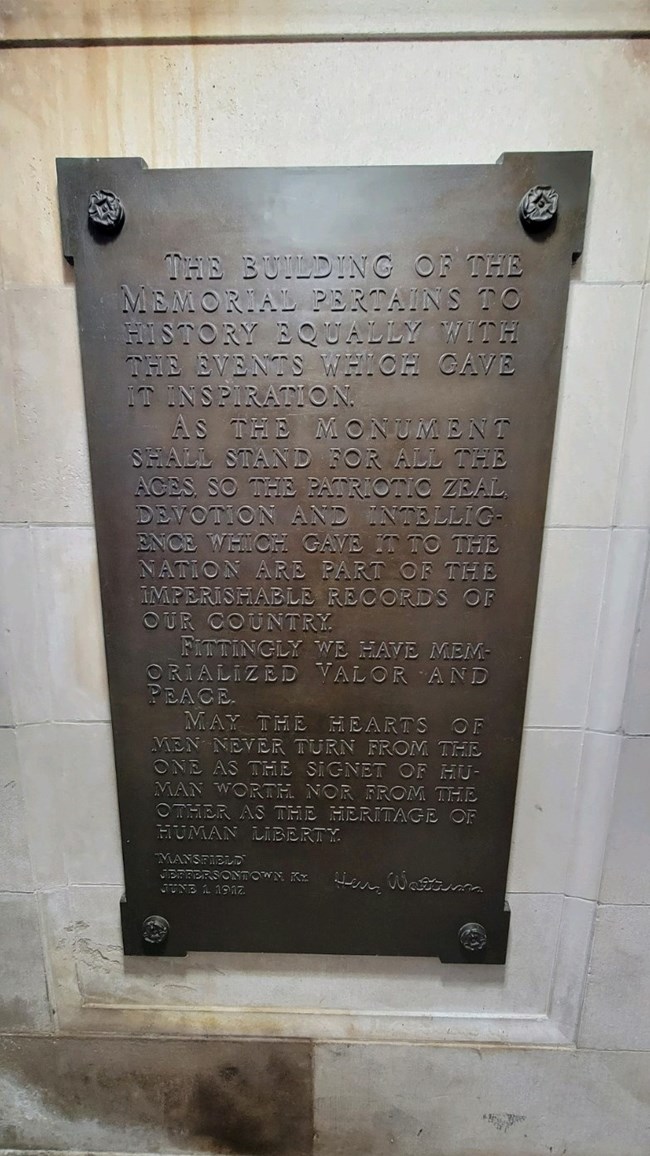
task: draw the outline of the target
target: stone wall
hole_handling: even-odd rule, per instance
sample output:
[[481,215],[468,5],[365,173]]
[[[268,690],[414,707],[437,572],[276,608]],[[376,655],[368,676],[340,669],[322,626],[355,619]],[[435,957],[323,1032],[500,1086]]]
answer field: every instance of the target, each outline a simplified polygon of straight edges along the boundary
[[[0,1150],[126,1152],[431,1156],[648,1156],[650,1141],[650,593],[647,564],[650,517],[650,211],[650,98],[647,6],[643,3],[537,4],[534,19],[515,3],[263,3],[27,2],[1,4],[2,198],[0,238],[2,357],[0,497]],[[493,163],[502,152],[593,149],[594,169],[584,254],[573,273],[509,884],[513,934],[506,969],[442,967],[437,961],[236,955],[147,960],[122,956],[118,906],[123,885],[72,275],[61,254],[54,162],[57,156],[142,156],[151,167],[282,165]]]

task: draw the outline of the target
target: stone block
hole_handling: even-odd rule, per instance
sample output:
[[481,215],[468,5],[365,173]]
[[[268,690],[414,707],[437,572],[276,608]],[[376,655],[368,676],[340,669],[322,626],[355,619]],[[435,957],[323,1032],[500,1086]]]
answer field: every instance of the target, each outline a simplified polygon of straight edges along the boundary
[[650,953],[650,906],[600,906],[598,912],[578,1040],[580,1047],[610,1049],[650,1050],[650,970],[647,963]]
[[624,434],[641,300],[640,285],[603,285],[573,283],[570,291],[548,505],[546,517],[549,525],[606,526],[613,525],[619,469],[619,459]]
[[219,1153],[252,1156],[309,1156],[313,1147],[311,1046],[301,1042],[209,1040],[101,1039],[20,1039],[0,1041],[0,1145],[15,1149],[79,1150],[107,1153]]
[[619,768],[614,791],[612,814],[605,856],[601,889],[601,901],[606,904],[650,904],[650,737],[623,738]]
[[608,555],[609,534],[606,530],[554,528],[545,532],[529,679],[525,723],[529,727],[573,728],[585,726],[598,623]]
[[647,1156],[650,1133],[650,1107],[646,1090],[650,1076],[650,1055],[548,1049],[414,1048],[347,1043],[317,1046],[315,1070],[315,1156],[461,1156],[626,1156]]
[[32,873],[27,834],[25,810],[15,731],[8,727],[1,727],[0,735],[0,891],[29,892],[32,888]]
[[50,1010],[40,932],[37,903],[34,894],[0,893],[0,925],[2,942],[0,1010],[0,1032],[29,1031],[50,1031]]

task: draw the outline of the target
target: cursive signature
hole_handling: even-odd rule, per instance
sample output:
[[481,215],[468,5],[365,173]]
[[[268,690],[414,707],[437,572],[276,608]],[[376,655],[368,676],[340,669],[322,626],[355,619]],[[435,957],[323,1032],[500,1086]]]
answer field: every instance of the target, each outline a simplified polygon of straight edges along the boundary
[[379,886],[367,880],[362,880],[356,877],[348,875],[346,870],[341,873],[337,871],[334,876],[335,885],[339,887],[347,887],[360,890],[366,890],[381,894],[381,890]]
[[437,877],[421,877],[411,881],[404,870],[397,872],[390,872],[387,878],[388,887],[393,891],[400,890],[441,892],[463,892],[484,893],[480,886],[469,883],[446,883]]

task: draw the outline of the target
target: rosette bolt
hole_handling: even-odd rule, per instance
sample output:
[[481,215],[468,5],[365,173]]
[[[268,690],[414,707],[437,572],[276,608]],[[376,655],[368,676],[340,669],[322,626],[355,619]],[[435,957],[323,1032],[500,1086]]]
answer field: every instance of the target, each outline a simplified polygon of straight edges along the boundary
[[519,218],[525,230],[529,233],[539,233],[550,229],[557,219],[559,200],[558,193],[553,187],[540,185],[529,189],[525,194],[519,204],[518,209]]
[[168,937],[170,928],[168,922],[164,917],[157,915],[153,915],[145,918],[142,927],[142,939],[146,945],[160,947],[165,943]]
[[88,221],[90,229],[96,236],[106,238],[115,237],[120,233],[125,221],[125,210],[120,198],[112,191],[104,189],[98,189],[90,194],[88,205]]
[[481,924],[474,922],[466,922],[460,929],[458,935],[459,941],[463,949],[470,953],[477,953],[483,951],[487,944],[487,933],[485,929]]

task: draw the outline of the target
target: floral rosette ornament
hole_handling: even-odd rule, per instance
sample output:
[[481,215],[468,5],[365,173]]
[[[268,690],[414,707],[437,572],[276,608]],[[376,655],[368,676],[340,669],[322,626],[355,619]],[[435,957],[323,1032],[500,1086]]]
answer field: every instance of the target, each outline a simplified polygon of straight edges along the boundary
[[529,232],[537,232],[548,228],[557,219],[559,199],[558,194],[555,189],[550,186],[535,186],[527,191],[519,204],[519,217],[525,229]]
[[88,211],[88,217],[91,227],[101,233],[114,236],[120,232],[125,220],[124,206],[118,196],[110,190],[99,189],[93,192],[89,198]]

